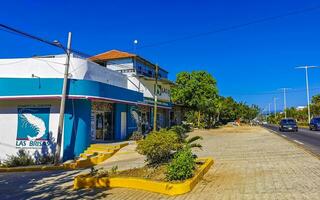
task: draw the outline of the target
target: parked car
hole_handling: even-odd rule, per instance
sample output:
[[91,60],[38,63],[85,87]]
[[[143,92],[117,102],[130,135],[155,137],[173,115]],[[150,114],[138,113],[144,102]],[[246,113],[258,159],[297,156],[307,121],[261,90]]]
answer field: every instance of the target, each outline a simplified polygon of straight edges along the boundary
[[279,131],[292,131],[296,132],[298,131],[298,127],[295,119],[289,118],[284,118],[286,119],[282,119],[280,122],[279,127]]
[[315,117],[313,118],[312,118],[309,125],[309,129],[312,130],[320,130],[320,117]]

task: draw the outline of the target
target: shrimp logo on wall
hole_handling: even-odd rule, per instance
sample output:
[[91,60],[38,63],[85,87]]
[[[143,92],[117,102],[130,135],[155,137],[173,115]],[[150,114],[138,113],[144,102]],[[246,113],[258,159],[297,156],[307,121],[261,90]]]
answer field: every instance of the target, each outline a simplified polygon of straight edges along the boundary
[[27,148],[40,148],[44,146],[42,145],[48,146],[49,134],[49,122],[50,108],[45,108],[30,107],[26,108],[18,108],[18,125],[17,130],[16,147]]

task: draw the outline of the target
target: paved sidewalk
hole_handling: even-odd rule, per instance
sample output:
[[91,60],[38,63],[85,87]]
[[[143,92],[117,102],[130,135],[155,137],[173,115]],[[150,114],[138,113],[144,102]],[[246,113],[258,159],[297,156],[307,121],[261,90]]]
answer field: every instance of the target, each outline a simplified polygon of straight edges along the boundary
[[270,132],[259,127],[246,128],[240,127],[211,130],[198,130],[192,133],[192,135],[202,135],[204,139],[201,143],[205,147],[201,150],[196,151],[199,156],[210,156],[215,158],[215,164],[205,176],[203,181],[198,184],[191,193],[175,197],[170,197],[158,194],[130,189],[116,188],[103,192],[108,195],[108,199],[193,199],[197,200],[210,199],[320,199],[320,160],[302,149],[296,145]]
[[[225,128],[212,130],[198,130],[192,133],[192,135],[201,135],[205,139],[201,141],[204,150],[195,150],[199,156],[209,156],[215,158],[215,163],[204,177],[190,193],[184,195],[173,197],[137,190],[122,188],[118,188],[94,190],[86,189],[74,191],[71,189],[72,181],[72,177],[79,173],[75,171],[69,172],[60,172],[22,173],[10,174],[0,173],[0,192],[1,198],[13,199],[105,199],[130,200],[141,199],[145,200],[152,199],[184,199],[182,200],[224,199],[320,199],[320,160],[294,144],[266,130],[259,127],[229,127]],[[143,165],[143,158],[134,152],[134,146],[132,145],[118,152],[119,154],[102,164],[108,168],[118,164],[119,169],[129,168],[135,166]],[[132,165],[127,164],[131,158]]]
[[104,162],[97,165],[96,168],[100,168],[102,167],[109,170],[110,169],[115,166],[117,166],[119,171],[120,170],[124,170],[134,168],[143,167],[145,164],[145,157],[137,153],[135,150],[137,146],[138,145],[134,142],[130,142],[129,145],[126,146],[122,148],[115,154],[110,158],[105,161]]

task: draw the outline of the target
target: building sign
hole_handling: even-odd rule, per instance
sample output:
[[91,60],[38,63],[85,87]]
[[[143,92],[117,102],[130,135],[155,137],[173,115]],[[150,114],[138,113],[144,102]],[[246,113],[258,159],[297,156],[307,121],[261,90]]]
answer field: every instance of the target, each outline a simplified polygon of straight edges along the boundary
[[[158,107],[159,106],[171,107],[171,103],[170,102],[166,102],[159,100],[157,102]],[[154,105],[154,99],[145,97],[144,99],[144,103],[151,104],[149,105]]]
[[156,91],[158,95],[164,95],[162,94],[169,95],[170,95],[170,89],[160,86],[162,85],[157,85],[157,90]]
[[113,105],[112,103],[100,102],[93,102],[92,105],[92,110],[97,111],[101,111],[112,112],[113,110]]
[[16,147],[21,148],[42,148],[44,145],[47,146],[49,145],[49,123],[50,107],[19,107],[18,110],[18,122],[16,142]]

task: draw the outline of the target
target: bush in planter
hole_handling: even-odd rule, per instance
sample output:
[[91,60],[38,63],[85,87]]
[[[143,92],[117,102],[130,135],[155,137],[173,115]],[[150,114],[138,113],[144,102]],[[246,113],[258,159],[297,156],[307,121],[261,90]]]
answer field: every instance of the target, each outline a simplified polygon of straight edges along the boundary
[[187,132],[192,132],[193,130],[192,124],[188,123],[184,123],[181,125],[185,130]]
[[29,153],[22,149],[20,149],[17,153],[17,155],[9,155],[7,159],[3,161],[3,166],[7,167],[11,167],[26,166],[33,165],[35,164],[34,160]]
[[186,134],[186,130],[187,129],[183,128],[183,126],[175,125],[177,126],[173,126],[169,129],[172,131],[176,133],[178,137],[179,141],[181,141],[181,142],[186,139],[187,135]]
[[202,138],[201,136],[197,136],[189,137],[188,139],[187,130],[182,126],[172,126],[170,130],[176,133],[178,137],[180,143],[182,144],[181,147],[188,147],[192,148],[196,147],[201,149],[202,147],[202,145],[198,143],[194,143],[197,142],[195,141],[202,140]]
[[144,135],[140,132],[137,131],[133,132],[129,139],[130,140],[138,141],[144,138]]
[[190,148],[183,148],[183,149],[177,152],[171,162],[168,166],[167,169],[166,177],[169,181],[178,180],[184,180],[192,177],[194,172],[196,163],[195,162],[195,158],[192,153]]
[[54,156],[52,155],[43,155],[39,157],[35,164],[39,165],[52,164],[54,163]]
[[146,156],[147,157],[147,161],[149,164],[153,164],[157,165],[163,163],[168,162],[170,159],[173,151],[177,150],[180,146],[182,144],[180,144],[176,133],[172,131],[168,131],[162,130],[161,131],[155,132],[150,133],[146,138],[138,143],[137,149],[138,153],[139,153]]

